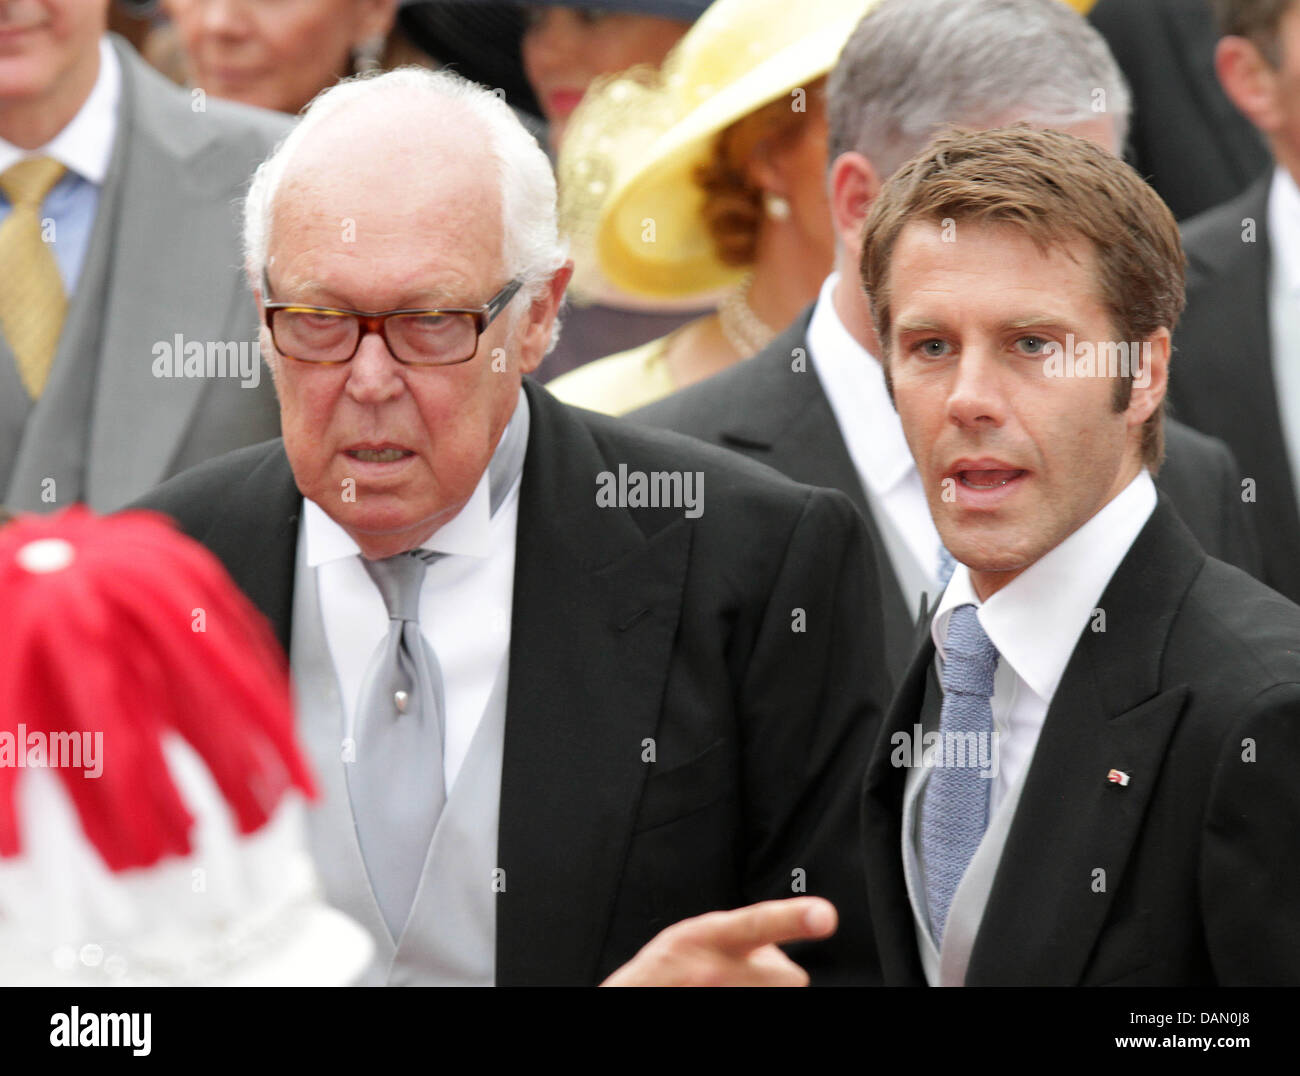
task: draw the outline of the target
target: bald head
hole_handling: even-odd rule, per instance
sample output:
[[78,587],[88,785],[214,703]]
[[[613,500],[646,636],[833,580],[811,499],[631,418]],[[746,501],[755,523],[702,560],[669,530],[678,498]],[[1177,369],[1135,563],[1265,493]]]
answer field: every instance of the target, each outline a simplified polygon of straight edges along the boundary
[[[386,101],[380,96],[351,102],[309,133],[287,159],[269,207],[266,273],[275,297],[312,295],[314,304],[356,310],[421,309],[464,306],[475,291],[470,282],[484,266],[503,280],[515,276],[505,248],[501,190],[492,180],[496,167],[480,126],[460,101],[433,110],[426,99]],[[435,265],[444,271],[435,282],[427,280],[422,271]]]
[[[255,288],[268,261],[272,224],[288,226],[277,206],[291,186],[303,214],[334,215],[332,222],[338,235],[354,234],[374,208],[384,203],[400,209],[396,223],[426,219],[429,213],[447,214],[449,207],[440,198],[465,188],[487,188],[494,221],[474,220],[477,233],[486,225],[500,230],[499,251],[510,273],[523,279],[525,293],[534,294],[566,260],[556,224],[556,187],[546,154],[499,96],[449,73],[406,68],[374,77],[346,80],[317,97],[296,127],[256,173],[244,209],[245,268]],[[433,178],[452,181],[434,187]]]
[[368,183],[387,175],[406,185],[406,195],[420,201],[422,192],[419,180],[422,168],[455,166],[456,171],[474,172],[481,178],[496,172],[490,141],[485,135],[481,118],[475,115],[465,100],[410,93],[400,86],[383,87],[379,80],[370,80],[376,90],[344,101],[315,123],[303,122],[300,136],[285,143],[281,182],[324,173],[353,176]]
[[507,276],[514,276],[505,242],[500,170],[478,120],[461,100],[439,103],[424,97],[391,99],[383,93],[347,103],[324,123],[316,125],[288,154],[270,201],[265,251],[267,267],[278,281],[286,274],[279,237],[291,236],[294,249],[328,250],[342,265],[364,255],[377,283],[385,276],[414,275],[399,240],[426,230],[431,220],[491,261],[500,263]]

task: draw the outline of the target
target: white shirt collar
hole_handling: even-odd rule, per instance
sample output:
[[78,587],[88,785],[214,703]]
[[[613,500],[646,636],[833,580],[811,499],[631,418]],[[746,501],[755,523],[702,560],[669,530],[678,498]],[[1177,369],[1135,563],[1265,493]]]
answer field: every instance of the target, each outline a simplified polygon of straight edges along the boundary
[[122,75],[119,60],[108,38],[104,36],[99,43],[99,72],[91,92],[73,119],[46,145],[35,150],[23,150],[0,138],[0,172],[27,156],[47,156],[59,161],[69,170],[95,185],[102,185],[107,173],[117,128],[117,111],[121,90]]
[[1293,294],[1300,291],[1300,189],[1286,168],[1279,166],[1275,170],[1269,193],[1268,209],[1269,237],[1273,264],[1278,269],[1287,292]]
[[[430,536],[419,548],[447,554],[484,558],[490,554],[490,528],[491,522],[489,476],[486,469],[471,497],[459,513]],[[308,566],[314,567],[332,561],[360,555],[361,551],[354,539],[318,505],[310,500],[305,500],[303,524],[306,529],[306,553]]]
[[955,607],[968,603],[977,606],[980,624],[1004,660],[1041,699],[1050,702],[1083,630],[1085,630],[1107,585],[1155,508],[1158,496],[1151,475],[1144,467],[1129,485],[1074,532],[982,604],[976,596],[967,566],[959,562],[932,619],[931,634],[942,657],[949,615]]
[[812,362],[860,473],[876,497],[885,495],[902,481],[915,467],[898,415],[887,393],[881,363],[852,336],[839,317],[834,304],[834,291],[841,277],[833,272],[823,283],[806,335]]

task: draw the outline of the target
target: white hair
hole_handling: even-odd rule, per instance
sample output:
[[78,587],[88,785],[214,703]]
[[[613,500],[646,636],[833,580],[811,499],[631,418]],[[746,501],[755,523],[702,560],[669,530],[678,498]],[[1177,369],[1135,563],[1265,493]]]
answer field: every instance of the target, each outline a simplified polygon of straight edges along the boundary
[[[523,279],[522,298],[532,300],[567,259],[567,250],[558,233],[556,181],[548,157],[500,95],[452,73],[405,66],[392,71],[349,78],[320,93],[306,108],[300,120],[256,171],[244,204],[243,231],[245,266],[251,280],[259,282],[267,262],[271,215],[278,188],[296,150],[308,140],[316,128],[356,102],[400,98],[403,103],[423,102],[439,113],[445,113],[450,102],[460,106],[482,129],[482,145],[496,169],[502,207],[503,245],[502,256],[507,274]],[[517,299],[513,305],[516,317],[526,306]],[[418,183],[412,182],[412,192],[419,191]]]
[[870,159],[883,180],[924,147],[938,130],[947,125],[979,127],[1016,121],[1060,129],[1103,118],[1111,119],[1118,148],[1123,146],[1129,122],[1130,96],[1125,80],[1101,34],[1061,0],[884,0],[858,23],[827,83],[831,161],[844,152],[857,151]]

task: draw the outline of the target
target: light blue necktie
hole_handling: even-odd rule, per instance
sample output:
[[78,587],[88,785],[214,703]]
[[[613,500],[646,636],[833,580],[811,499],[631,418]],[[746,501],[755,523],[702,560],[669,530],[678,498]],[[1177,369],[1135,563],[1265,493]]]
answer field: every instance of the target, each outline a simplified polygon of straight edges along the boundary
[[[944,650],[943,697],[940,719],[940,738],[944,751],[939,763],[964,762],[961,766],[938,764],[929,773],[922,808],[921,831],[927,901],[935,944],[941,944],[950,906],[959,884],[983,837],[988,821],[991,779],[981,772],[979,743],[991,744],[993,728],[991,700],[999,654],[979,623],[975,605],[965,604],[954,609],[949,618]],[[948,750],[953,741],[961,741],[960,750]]]

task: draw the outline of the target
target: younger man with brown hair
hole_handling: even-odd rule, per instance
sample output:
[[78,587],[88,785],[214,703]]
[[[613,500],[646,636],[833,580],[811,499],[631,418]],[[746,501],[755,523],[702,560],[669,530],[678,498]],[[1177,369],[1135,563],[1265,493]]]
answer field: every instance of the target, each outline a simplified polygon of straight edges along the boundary
[[[1208,557],[1155,489],[1144,463],[1157,450],[1172,334],[1182,303],[1182,254],[1172,214],[1133,170],[1100,148],[1066,134],[1019,128],[942,136],[886,183],[866,223],[862,269],[893,397],[943,542],[959,563],[893,703],[867,772],[862,823],[869,902],[885,983],[903,985],[1201,985],[1300,983],[1300,867],[1293,852],[1300,811],[1294,776],[1300,746],[1300,609],[1236,569]],[[700,980],[794,981],[769,943],[825,932],[825,908],[787,901],[681,924],[619,973],[618,981]]]

